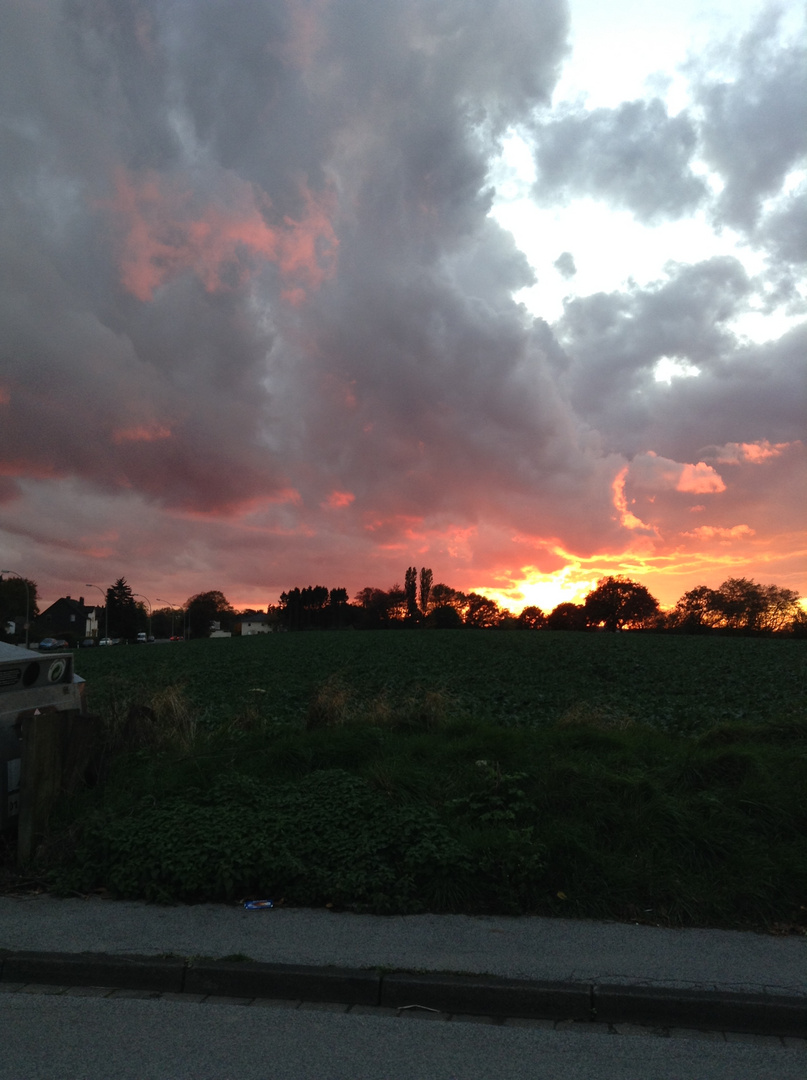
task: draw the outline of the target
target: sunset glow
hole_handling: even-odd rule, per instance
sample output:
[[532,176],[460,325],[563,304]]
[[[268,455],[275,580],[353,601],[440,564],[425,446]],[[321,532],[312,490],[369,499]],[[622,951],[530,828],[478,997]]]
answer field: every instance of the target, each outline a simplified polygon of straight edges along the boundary
[[753,0],[603,5],[592,0],[513,0],[504,6],[405,0],[398,3],[232,0],[222,23],[208,4],[65,4],[13,5],[4,26],[8,63],[4,109],[10,151],[0,159],[3,343],[0,353],[0,549],[2,560],[37,582],[42,604],[124,576],[139,595],[184,601],[196,592],[220,589],[235,606],[264,609],[295,586],[390,589],[412,566],[431,568],[435,582],[489,597],[512,611],[581,601],[603,576],[623,575],[643,583],[666,609],[688,590],[739,575],[807,594],[807,456],[804,363],[807,346],[807,280],[801,240],[807,197],[807,51],[803,9],[771,9]]

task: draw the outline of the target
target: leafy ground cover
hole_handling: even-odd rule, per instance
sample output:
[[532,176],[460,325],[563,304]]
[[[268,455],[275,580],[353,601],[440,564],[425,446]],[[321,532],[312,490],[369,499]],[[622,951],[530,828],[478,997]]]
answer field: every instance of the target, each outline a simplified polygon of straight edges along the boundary
[[803,663],[797,643],[760,640],[697,641],[637,636],[383,632],[375,634],[306,634],[112,651],[78,666],[90,683],[92,708],[105,710],[114,755],[104,783],[64,803],[43,859],[53,887],[68,893],[103,887],[120,896],[162,901],[235,900],[249,896],[383,913],[429,911],[561,914],[685,925],[790,928],[807,924],[807,722],[794,669]]
[[200,722],[215,725],[235,720],[246,711],[267,720],[298,722],[306,715],[312,697],[326,681],[338,682],[358,712],[380,707],[384,701],[401,702],[426,691],[442,695],[454,712],[502,724],[540,724],[559,720],[571,712],[590,710],[672,731],[695,732],[724,722],[747,721],[754,723],[803,714],[807,697],[807,650],[799,640],[650,635],[464,631],[448,632],[399,631],[391,632],[281,634],[78,652],[75,667],[87,680],[91,711],[105,713],[146,697],[165,686],[181,687]]

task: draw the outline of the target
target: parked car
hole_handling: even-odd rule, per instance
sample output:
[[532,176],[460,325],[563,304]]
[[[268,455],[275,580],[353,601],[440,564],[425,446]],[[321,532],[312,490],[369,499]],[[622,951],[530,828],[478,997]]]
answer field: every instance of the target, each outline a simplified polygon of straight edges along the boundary
[[91,638],[86,638],[80,642],[80,648],[87,648],[94,647],[96,644],[95,639]]
[[136,639],[136,643],[147,643],[147,634],[144,632],[138,632]]
[[106,637],[102,638],[98,641],[99,646],[110,646],[118,644],[118,639],[115,639]]
[[40,641],[39,647],[41,651],[52,651],[61,649],[65,649],[69,647],[67,641],[62,639],[49,638],[45,638]]

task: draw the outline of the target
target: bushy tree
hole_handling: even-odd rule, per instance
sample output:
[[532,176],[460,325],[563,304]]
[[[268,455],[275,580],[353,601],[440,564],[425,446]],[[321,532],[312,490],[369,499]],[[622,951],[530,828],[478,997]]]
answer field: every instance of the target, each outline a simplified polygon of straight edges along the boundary
[[748,633],[760,631],[779,632],[789,629],[801,610],[798,595],[795,591],[773,585],[762,585],[747,578],[728,578],[717,590],[701,585],[687,592],[679,600],[669,618],[671,625],[687,632],[695,632],[706,629],[724,629]]
[[527,606],[522,611],[517,618],[518,627],[522,629],[542,629],[546,623],[546,617],[540,608],[536,606]]
[[[27,610],[29,625],[39,615],[37,583],[33,580],[14,576],[0,577],[0,636],[12,638],[15,640],[22,639],[24,644],[25,634],[24,620]],[[6,635],[5,628],[8,623],[14,621],[14,634]]]
[[472,592],[467,596],[468,604],[465,619],[465,625],[476,628],[489,629],[498,625],[501,617],[501,612],[496,602],[491,599]]
[[223,629],[228,629],[233,611],[232,607],[222,592],[214,590],[194,595],[186,601],[187,620],[191,637],[210,637],[212,623],[217,622],[221,623]]
[[583,605],[579,605],[569,602],[563,602],[555,607],[546,619],[546,628],[550,630],[575,631],[581,631],[586,629],[587,625],[586,611]]
[[602,578],[595,589],[587,595],[584,605],[587,620],[590,626],[604,626],[607,631],[616,632],[627,626],[640,626],[658,614],[659,608],[658,602],[649,592],[646,587],[620,575]]

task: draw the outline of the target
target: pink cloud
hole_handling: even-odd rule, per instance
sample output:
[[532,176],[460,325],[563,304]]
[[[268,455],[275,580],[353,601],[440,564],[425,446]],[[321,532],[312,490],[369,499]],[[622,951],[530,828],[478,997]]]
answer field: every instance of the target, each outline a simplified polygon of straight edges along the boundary
[[726,490],[726,485],[717,472],[710,466],[701,461],[696,464],[685,464],[675,485],[675,490],[695,494],[718,493]]
[[780,456],[784,451],[791,447],[800,444],[787,442],[772,444],[767,439],[754,443],[728,443],[720,447],[709,447],[704,456],[711,458],[718,464],[738,464],[745,463],[760,464],[772,458]]
[[202,206],[182,178],[164,176],[152,171],[139,178],[120,168],[115,175],[115,197],[109,205],[119,229],[118,265],[123,287],[143,302],[151,300],[157,288],[188,270],[196,273],[210,293],[225,288],[230,281],[240,284],[251,276],[261,259],[277,264],[284,279],[290,283],[285,295],[289,302],[298,306],[304,297],[303,286],[316,287],[333,271],[338,242],[329,218],[329,198],[317,198],[306,188],[302,188],[303,212],[299,221],[286,217],[270,226],[271,203],[267,196],[245,181],[228,176],[226,193],[218,203],[210,202]]
[[344,508],[352,504],[355,500],[355,496],[352,492],[334,490],[321,505],[330,509],[339,509]]
[[640,489],[653,492],[669,490],[694,494],[718,493],[726,490],[726,485],[714,468],[702,461],[695,463],[683,463],[662,457],[650,450],[634,458],[629,467],[629,479],[634,486]]
[[128,442],[150,442],[170,438],[172,433],[169,427],[153,422],[120,429],[113,432],[112,441],[118,445]]

